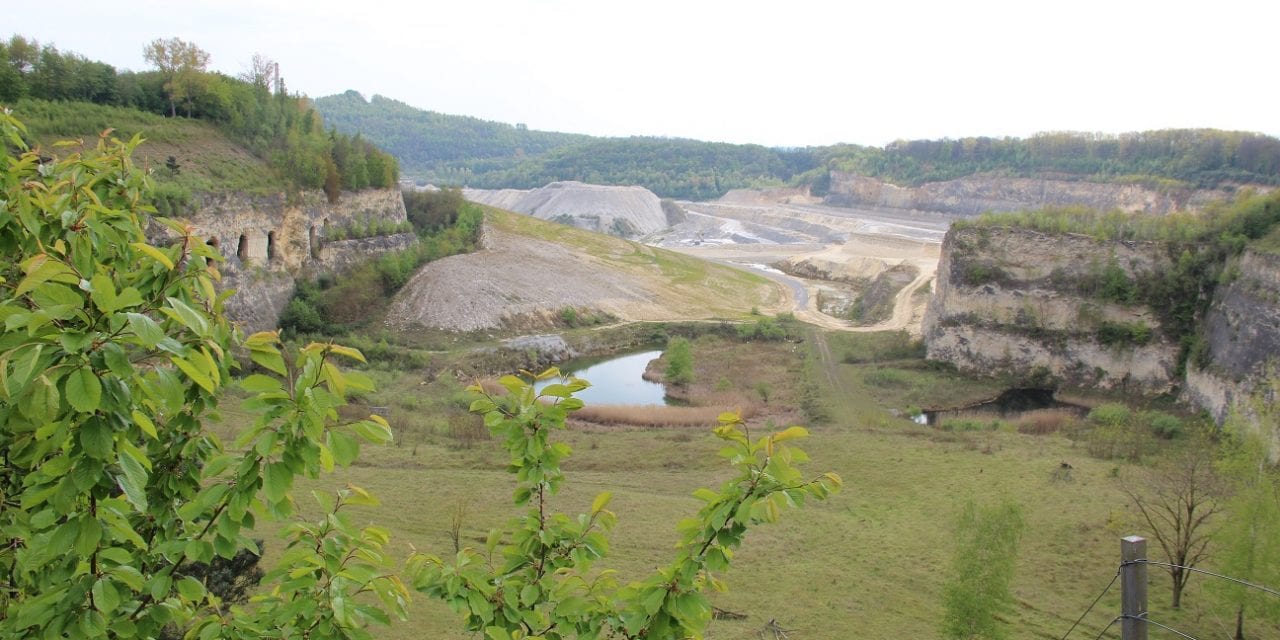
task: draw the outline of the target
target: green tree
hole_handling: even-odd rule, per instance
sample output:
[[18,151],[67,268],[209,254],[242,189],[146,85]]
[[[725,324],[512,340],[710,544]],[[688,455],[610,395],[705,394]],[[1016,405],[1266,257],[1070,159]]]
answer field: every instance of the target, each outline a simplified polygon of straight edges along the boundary
[[[223,314],[224,295],[215,290],[217,252],[180,222],[147,216],[150,181],[131,164],[130,153],[140,141],[100,140],[95,150],[50,160],[24,150],[21,124],[3,111],[0,135],[21,154],[0,159],[0,315],[7,328],[0,340],[0,496],[0,637],[154,638],[170,625],[202,638],[367,638],[366,624],[403,615],[408,592],[388,570],[382,551],[388,536],[376,527],[355,528],[341,509],[375,500],[357,487],[317,496],[324,514],[317,524],[297,520],[291,489],[296,476],[312,477],[355,459],[361,441],[389,442],[390,430],[380,417],[339,423],[337,411],[349,389],[371,389],[367,378],[338,369],[335,359],[363,357],[356,350],[316,343],[287,355],[275,333],[255,334],[242,342]],[[229,612],[187,569],[257,547],[247,534],[260,519],[280,521],[287,547],[278,565],[265,576],[270,588],[251,605]],[[231,379],[239,345],[261,371],[242,380],[257,420],[237,437],[234,455],[203,427]],[[152,245],[142,231],[150,221],[169,232],[170,242]],[[377,603],[354,598],[369,591],[378,596]]]
[[210,58],[209,53],[201,49],[197,45],[176,38],[156,39],[144,47],[144,59],[154,65],[164,78],[164,91],[168,97],[171,117],[176,117],[176,105],[178,101],[186,102],[190,118],[192,100],[205,82],[205,70]]
[[1020,505],[1008,502],[995,506],[978,506],[970,499],[966,504],[957,523],[951,573],[944,587],[944,614],[942,628],[944,637],[959,640],[986,639],[996,640],[1008,637],[1008,632],[995,617],[1010,609],[1013,602],[1009,587],[1014,574],[1018,547],[1025,526]]
[[664,377],[666,382],[678,385],[686,385],[694,381],[693,360],[691,346],[687,339],[680,337],[670,339],[666,352],[667,364]]
[[[475,385],[471,390],[482,395],[470,408],[481,415],[490,431],[505,442],[516,483],[514,502],[527,510],[504,530],[491,530],[483,551],[466,548],[448,563],[431,556],[415,556],[409,563],[415,589],[445,602],[463,615],[466,628],[491,640],[590,638],[699,638],[712,617],[705,591],[725,588],[716,574],[727,569],[749,526],[777,520],[783,507],[802,504],[806,497],[824,499],[839,486],[840,477],[829,473],[807,481],[794,465],[806,459],[802,452],[785,443],[807,435],[799,426],[751,440],[737,414],[723,414],[714,433],[726,443],[725,453],[736,474],[717,491],[701,488],[693,494],[704,503],[697,515],[678,524],[681,538],[674,560],[646,579],[619,587],[611,571],[593,571],[593,565],[609,551],[607,534],[617,519],[607,508],[611,495],[603,492],[594,499],[589,512],[575,517],[552,512],[551,500],[565,481],[560,464],[571,452],[567,445],[551,440],[553,432],[564,429],[567,416],[584,405],[572,395],[588,386],[584,380],[572,379],[534,392],[532,377],[505,376],[499,381],[508,393],[491,396]],[[554,368],[536,377],[541,380],[560,375]]]
[[[1249,426],[1239,414],[1228,421],[1227,430],[1231,435],[1224,447],[1224,454],[1218,465],[1218,471],[1227,482],[1231,493],[1223,506],[1227,517],[1215,535],[1218,561],[1215,568],[1220,572],[1255,584],[1280,585],[1280,468],[1270,459],[1270,444],[1274,439],[1280,413],[1271,403],[1254,402],[1258,426]],[[1243,640],[1246,614],[1272,620],[1280,619],[1280,609],[1275,606],[1274,596],[1228,581],[1215,581],[1208,584],[1217,597],[1236,610],[1235,640]]]

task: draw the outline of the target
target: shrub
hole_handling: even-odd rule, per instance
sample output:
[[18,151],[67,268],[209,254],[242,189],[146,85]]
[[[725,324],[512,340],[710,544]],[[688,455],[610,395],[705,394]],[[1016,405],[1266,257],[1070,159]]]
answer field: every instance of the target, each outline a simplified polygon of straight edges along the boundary
[[691,346],[687,339],[681,337],[671,338],[668,344],[665,355],[667,359],[667,365],[664,376],[666,382],[678,385],[686,385],[694,381],[694,376]]
[[1157,412],[1153,412],[1143,415],[1152,432],[1157,436],[1163,439],[1168,440],[1176,439],[1184,434],[1185,430],[1183,421],[1179,418],[1169,414]]

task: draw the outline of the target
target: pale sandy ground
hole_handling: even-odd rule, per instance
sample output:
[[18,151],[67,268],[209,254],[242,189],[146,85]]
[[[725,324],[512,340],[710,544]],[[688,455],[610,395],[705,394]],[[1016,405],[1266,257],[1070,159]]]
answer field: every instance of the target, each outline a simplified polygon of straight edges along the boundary
[[[662,246],[709,260],[765,271],[767,276],[786,286],[796,317],[826,328],[848,331],[906,330],[918,335],[928,297],[912,297],[922,287],[935,281],[942,237],[954,218],[926,212],[848,209],[784,202],[762,204],[757,198],[749,204],[729,203],[682,203],[687,209],[700,215],[696,236],[674,232],[662,240]],[[858,275],[872,260],[891,265],[908,263],[916,267],[920,274],[897,294],[893,317],[877,325],[861,327],[818,311],[817,294],[824,282],[795,277],[766,268],[785,259],[804,259],[830,266],[834,274],[843,265],[849,275]],[[751,244],[721,243],[708,219],[719,219],[725,235],[783,239],[784,243],[759,243]]]

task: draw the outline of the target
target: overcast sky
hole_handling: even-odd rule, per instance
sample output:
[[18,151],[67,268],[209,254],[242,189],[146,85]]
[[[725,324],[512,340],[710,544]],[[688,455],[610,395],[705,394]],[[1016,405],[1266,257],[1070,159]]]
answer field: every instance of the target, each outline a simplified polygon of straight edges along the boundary
[[234,75],[245,69],[255,51],[278,61],[289,89],[317,97],[349,90],[391,97],[421,108],[555,130],[613,136],[654,135],[784,146],[820,145],[843,142],[878,145],[902,138],[1026,135],[1051,130],[1118,132],[1176,127],[1206,127],[1280,133],[1280,93],[1275,32],[1280,4],[1266,0],[1200,2],[1105,0],[991,2],[987,0],[784,1],[632,0],[455,0],[448,2],[205,0],[22,1],[6,0],[4,28],[124,68],[143,70],[142,46],[156,37],[181,37],[212,53],[211,68]]

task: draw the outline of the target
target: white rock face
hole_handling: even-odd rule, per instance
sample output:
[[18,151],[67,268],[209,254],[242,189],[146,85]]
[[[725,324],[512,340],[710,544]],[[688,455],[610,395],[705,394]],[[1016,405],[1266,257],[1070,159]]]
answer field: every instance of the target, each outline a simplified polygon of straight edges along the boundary
[[638,237],[658,231],[669,226],[659,198],[649,190],[636,186],[627,187],[594,185],[577,182],[554,182],[538,189],[526,190],[507,189],[497,190],[464,189],[463,195],[468,200],[533,216],[542,219],[569,223],[582,228],[624,237]]
[[[1022,229],[996,228],[951,230],[944,241],[935,294],[924,319],[923,331],[929,358],[951,362],[964,371],[1007,374],[1025,379],[1154,394],[1168,391],[1175,385],[1179,347],[1162,336],[1157,315],[1143,304],[1120,304],[1080,294],[1077,284],[1109,263],[1120,267],[1131,279],[1167,268],[1168,260],[1159,244],[1139,242],[1109,242],[1072,234],[1048,234]],[[1099,340],[1099,330],[1105,325],[1146,326],[1151,338],[1144,344],[1106,345]]]

